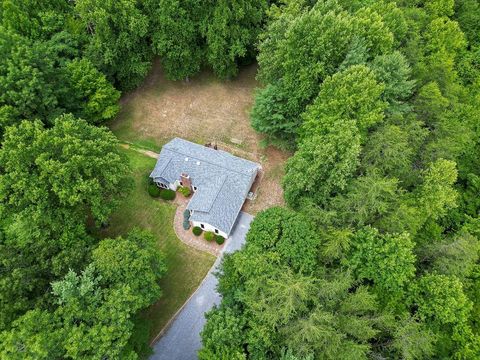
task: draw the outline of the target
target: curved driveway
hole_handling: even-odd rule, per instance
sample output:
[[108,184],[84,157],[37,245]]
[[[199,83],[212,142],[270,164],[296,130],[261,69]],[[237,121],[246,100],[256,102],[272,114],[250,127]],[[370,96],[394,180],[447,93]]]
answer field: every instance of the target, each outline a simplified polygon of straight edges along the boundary
[[200,333],[206,321],[204,315],[207,312],[216,304],[220,304],[220,295],[217,293],[216,288],[218,281],[213,273],[220,263],[223,253],[229,253],[240,249],[245,242],[245,236],[254,217],[241,211],[230,237],[227,241],[222,252],[202,283],[178,315],[164,334],[153,347],[154,353],[149,360],[192,360],[197,359],[197,352],[201,347],[201,342]]

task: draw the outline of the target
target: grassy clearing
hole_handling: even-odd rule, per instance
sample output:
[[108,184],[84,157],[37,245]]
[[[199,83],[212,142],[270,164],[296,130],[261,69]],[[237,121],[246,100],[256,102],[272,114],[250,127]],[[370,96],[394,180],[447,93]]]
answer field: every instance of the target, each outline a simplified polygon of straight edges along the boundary
[[158,333],[198,286],[213,264],[216,257],[189,247],[180,241],[176,236],[173,229],[173,220],[176,207],[173,203],[151,198],[146,191],[147,181],[147,176],[155,164],[155,160],[133,150],[122,149],[128,156],[132,170],[132,175],[135,181],[135,186],[133,190],[113,215],[109,227],[101,232],[102,237],[114,237],[128,233],[132,227],[137,226],[151,231],[158,240],[159,247],[166,256],[168,272],[160,281],[160,285],[163,291],[163,296],[145,312],[144,316],[152,323],[151,338],[155,337]]
[[251,160],[261,162],[266,176],[260,185],[256,201],[247,201],[244,210],[253,214],[271,206],[284,204],[281,183],[284,163],[290,154],[262,143],[262,137],[251,128],[249,114],[253,103],[255,90],[259,85],[255,79],[256,69],[254,65],[243,68],[235,79],[228,81],[220,81],[207,71],[192,78],[189,82],[181,81],[170,81],[165,78],[159,63],[155,62],[154,66],[141,87],[123,96],[121,102],[121,110],[118,116],[110,122],[109,126],[119,139],[136,147],[158,152],[162,145],[175,137],[179,137],[202,144],[209,142],[217,142],[220,148]]

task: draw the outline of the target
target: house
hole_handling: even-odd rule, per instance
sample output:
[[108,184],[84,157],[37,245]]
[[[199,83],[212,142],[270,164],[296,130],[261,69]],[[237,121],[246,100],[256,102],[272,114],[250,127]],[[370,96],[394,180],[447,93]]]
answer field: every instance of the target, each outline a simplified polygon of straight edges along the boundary
[[155,167],[150,176],[158,187],[175,190],[180,186],[189,187],[193,194],[187,206],[190,213],[190,221],[193,226],[197,226],[206,231],[211,231],[227,238],[230,233],[261,166],[254,162],[237,157],[227,152],[206,146],[199,145],[179,138],[175,138],[162,147]]

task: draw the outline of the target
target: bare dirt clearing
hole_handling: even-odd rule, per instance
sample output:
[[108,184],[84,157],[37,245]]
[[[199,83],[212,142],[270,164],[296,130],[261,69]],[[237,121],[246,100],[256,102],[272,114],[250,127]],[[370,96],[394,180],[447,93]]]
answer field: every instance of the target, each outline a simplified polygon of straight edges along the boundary
[[244,211],[254,213],[271,206],[283,204],[283,192],[280,184],[283,173],[284,164],[289,154],[272,147],[264,148],[260,146],[262,136],[256,133],[250,126],[249,112],[253,103],[254,92],[258,84],[255,79],[256,67],[252,65],[241,70],[237,78],[231,81],[219,81],[211,73],[205,72],[189,81],[170,81],[165,79],[160,64],[156,62],[141,88],[124,95],[121,101],[122,109],[118,117],[109,125],[122,141],[127,141],[139,146],[158,151],[162,145],[174,137],[181,137],[199,143],[217,142],[219,148],[261,163],[264,170],[257,192],[257,198],[253,201],[247,201]]

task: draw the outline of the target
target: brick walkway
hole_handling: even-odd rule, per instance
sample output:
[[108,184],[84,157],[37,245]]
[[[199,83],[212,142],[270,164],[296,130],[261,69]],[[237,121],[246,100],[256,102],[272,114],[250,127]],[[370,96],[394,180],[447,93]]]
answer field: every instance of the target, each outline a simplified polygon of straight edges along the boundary
[[183,230],[183,213],[188,203],[189,198],[184,198],[181,194],[177,193],[175,200],[177,207],[174,220],[174,229],[177,236],[182,242],[199,250],[208,252],[216,256],[220,254],[221,250],[225,244],[219,245],[214,241],[208,241],[203,238],[203,233],[199,236],[195,236],[192,232],[192,227],[188,230]]

